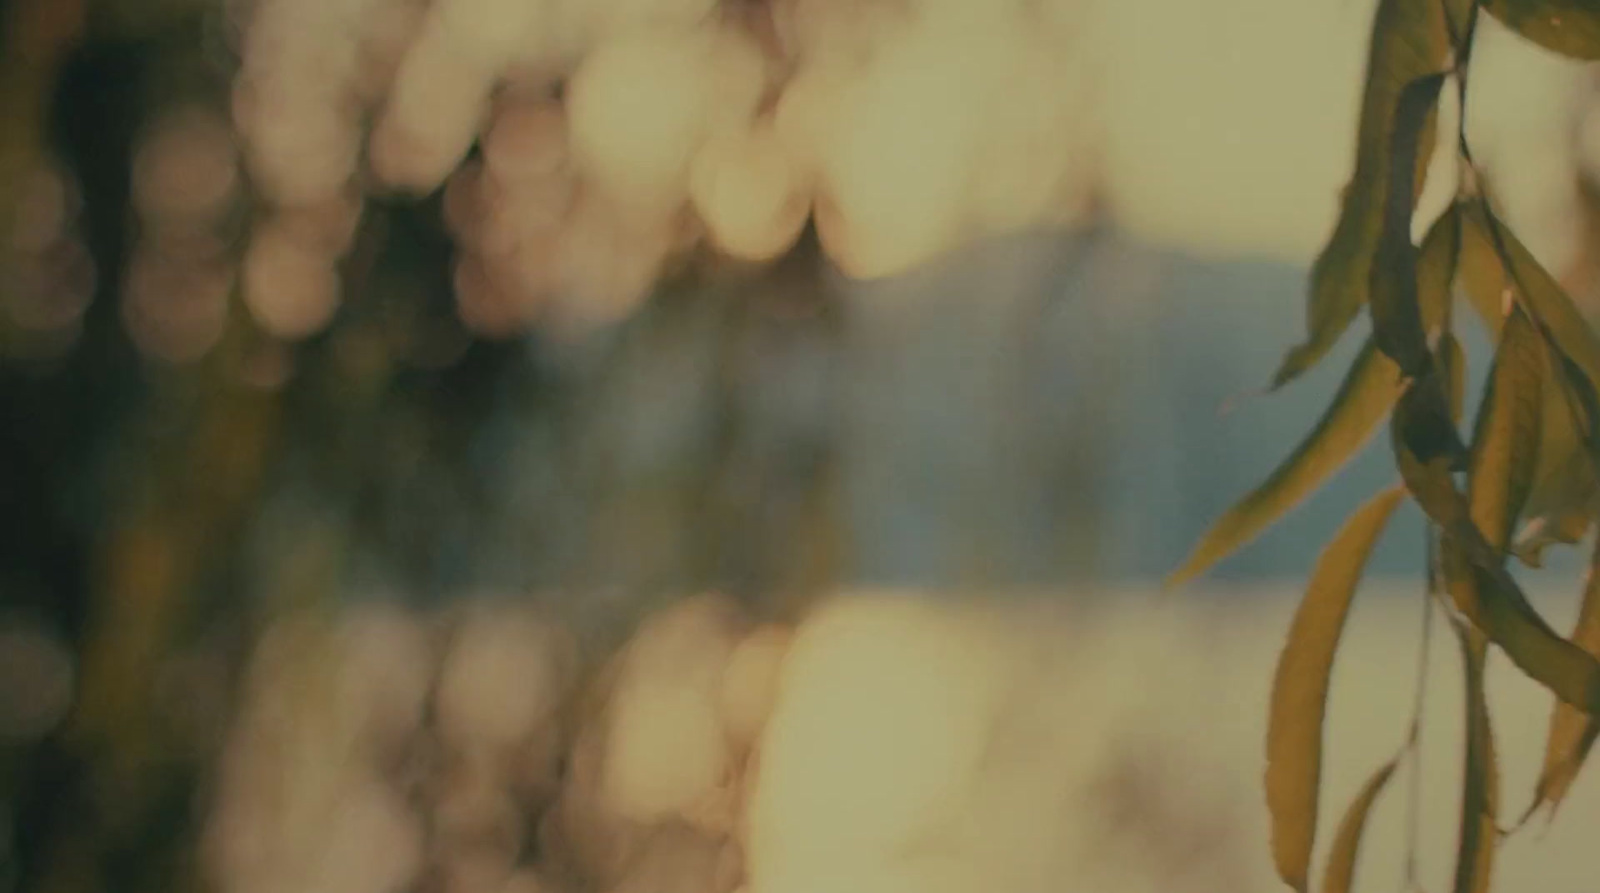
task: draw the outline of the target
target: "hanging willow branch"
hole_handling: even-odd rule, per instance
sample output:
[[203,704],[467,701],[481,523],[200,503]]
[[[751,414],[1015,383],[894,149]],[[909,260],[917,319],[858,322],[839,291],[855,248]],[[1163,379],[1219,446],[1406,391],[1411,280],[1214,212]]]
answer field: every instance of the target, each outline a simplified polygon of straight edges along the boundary
[[[1497,214],[1459,116],[1453,143],[1461,173],[1456,198],[1417,245],[1411,241],[1416,208],[1436,140],[1439,97],[1454,82],[1459,109],[1466,109],[1471,52],[1479,14],[1484,11],[1532,42],[1575,59],[1600,60],[1600,6],[1568,0],[1381,0],[1374,18],[1354,170],[1334,233],[1311,269],[1307,337],[1284,358],[1272,386],[1286,385],[1317,363],[1366,308],[1372,328],[1332,405],[1290,457],[1211,528],[1169,582],[1187,581],[1249,542],[1322,485],[1363,446],[1387,415],[1400,486],[1385,490],[1355,513],[1321,556],[1280,658],[1270,709],[1266,786],[1276,867],[1285,884],[1304,892],[1314,851],[1328,682],[1347,611],[1368,556],[1396,505],[1408,497],[1424,510],[1429,524],[1430,597],[1442,601],[1461,643],[1468,701],[1460,840],[1452,889],[1464,893],[1488,890],[1498,832],[1498,771],[1483,678],[1492,647],[1557,697],[1544,765],[1525,818],[1547,804],[1553,812],[1593,746],[1600,716],[1600,550],[1590,570],[1578,624],[1568,637],[1554,630],[1531,605],[1508,568],[1515,561],[1536,567],[1546,545],[1576,542],[1596,521],[1600,444],[1600,341],[1556,278],[1544,269]],[[1485,323],[1496,346],[1471,439],[1463,442],[1459,429],[1466,360],[1452,331],[1451,306],[1458,284]],[[1328,856],[1323,890],[1349,889],[1365,820],[1394,770],[1416,750],[1418,716],[1404,747],[1371,777],[1349,808]]]

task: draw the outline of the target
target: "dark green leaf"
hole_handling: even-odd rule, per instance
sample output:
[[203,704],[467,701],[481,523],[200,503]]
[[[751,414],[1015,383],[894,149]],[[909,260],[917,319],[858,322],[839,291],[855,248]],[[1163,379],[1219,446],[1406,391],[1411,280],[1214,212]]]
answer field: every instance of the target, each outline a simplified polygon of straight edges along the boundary
[[1485,0],[1483,7],[1514,31],[1545,48],[1569,57],[1587,60],[1600,59],[1600,5],[1591,0]]
[[[1412,80],[1444,70],[1451,43],[1440,6],[1433,0],[1380,0],[1374,19],[1359,126],[1355,171],[1344,194],[1339,220],[1330,239],[1312,267],[1306,340],[1288,353],[1274,376],[1273,387],[1281,387],[1315,364],[1342,335],[1367,301],[1370,271],[1381,232],[1384,200],[1390,191],[1392,123],[1401,92]],[[1424,126],[1424,141],[1415,154],[1424,160],[1431,155],[1433,128]]]
[[1265,789],[1272,822],[1272,848],[1279,876],[1296,890],[1305,891],[1317,820],[1324,719],[1331,669],[1353,597],[1371,551],[1405,493],[1396,486],[1377,495],[1354,513],[1321,555],[1305,595],[1295,615],[1275,673],[1269,716]]
[[1361,788],[1342,820],[1331,849],[1325,870],[1322,893],[1349,893],[1358,857],[1361,840],[1370,811],[1376,799],[1393,775],[1396,763],[1392,759],[1376,771]]
[[1250,541],[1303,500],[1353,456],[1369,440],[1393,405],[1401,389],[1399,369],[1369,341],[1354,362],[1332,403],[1312,431],[1266,479],[1213,524],[1181,567],[1170,575],[1166,584],[1173,587],[1193,578]]
[[1484,893],[1488,890],[1496,841],[1498,817],[1498,771],[1484,684],[1486,646],[1482,633],[1469,627],[1457,626],[1465,670],[1467,745],[1463,776],[1463,792],[1458,853],[1453,889],[1457,893]]
[[[1441,448],[1439,431],[1441,427],[1453,428],[1453,418],[1459,414],[1461,370],[1460,360],[1448,359],[1435,365],[1435,371],[1426,378],[1414,380],[1398,399],[1390,420],[1391,441],[1398,469],[1407,488],[1427,515],[1445,529],[1464,523],[1471,524],[1466,499],[1457,491],[1451,474],[1456,462],[1450,451]],[[1441,365],[1451,378],[1447,405],[1438,369]],[[1459,354],[1459,348],[1452,339],[1446,339],[1447,354]]]
[[1454,421],[1454,402],[1443,379],[1445,373],[1435,366],[1422,377],[1412,380],[1397,402],[1392,428],[1397,444],[1403,444],[1409,458],[1425,465],[1442,460],[1447,471],[1465,467],[1467,452],[1459,437]]
[[1390,148],[1392,173],[1383,207],[1380,232],[1370,271],[1369,293],[1375,343],[1410,377],[1423,377],[1432,358],[1418,301],[1418,251],[1411,241],[1418,150],[1423,128],[1431,123],[1444,74],[1430,74],[1407,83],[1398,97],[1393,118]]

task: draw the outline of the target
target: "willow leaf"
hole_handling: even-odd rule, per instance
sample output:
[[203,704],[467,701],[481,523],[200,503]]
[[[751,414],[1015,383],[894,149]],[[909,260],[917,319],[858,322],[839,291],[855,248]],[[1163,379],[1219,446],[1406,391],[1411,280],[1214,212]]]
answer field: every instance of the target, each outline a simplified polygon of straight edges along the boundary
[[1557,698],[1590,714],[1600,714],[1600,661],[1551,629],[1533,609],[1504,568],[1490,571],[1479,565],[1472,570],[1479,583],[1486,633],[1523,672],[1552,692]]
[[1317,820],[1326,701],[1333,663],[1354,594],[1372,549],[1404,496],[1404,489],[1395,487],[1378,494],[1354,513],[1320,556],[1306,593],[1296,613],[1276,668],[1269,714],[1265,784],[1267,802],[1272,821],[1272,849],[1279,876],[1296,890],[1305,891]]
[[[1540,514],[1531,518],[1518,535],[1512,546],[1513,553],[1528,567],[1539,568],[1543,567],[1543,551],[1553,545],[1574,545],[1582,540],[1594,520],[1592,503],[1597,493],[1594,479],[1591,474],[1582,485],[1581,495],[1583,503]],[[1581,469],[1590,468],[1585,461]]]
[[[1560,287],[1503,226],[1499,231],[1499,246],[1490,231],[1490,222],[1479,202],[1464,207],[1459,280],[1496,342],[1518,291],[1517,281],[1528,287],[1528,305],[1547,323],[1557,354],[1570,355],[1572,361],[1555,376],[1548,376],[1542,389],[1541,434],[1539,438],[1539,460],[1525,513],[1532,520],[1518,535],[1513,552],[1529,567],[1538,567],[1543,549],[1553,543],[1577,544],[1592,523],[1600,492],[1591,446],[1573,417],[1575,408],[1582,414],[1582,386],[1575,393],[1567,376],[1572,365],[1600,372],[1600,342]],[[1518,274],[1514,281],[1501,260],[1501,249],[1514,260]],[[1554,339],[1556,331],[1565,331],[1566,339]]]
[[[1409,459],[1427,466],[1439,460],[1447,472],[1466,467],[1467,454],[1455,426],[1455,418],[1459,415],[1452,382],[1448,383],[1444,380],[1448,373],[1435,365],[1422,377],[1411,380],[1397,401],[1391,427],[1397,450],[1402,444]],[[1425,492],[1414,491],[1420,501],[1429,499]]]
[[1408,82],[1397,99],[1390,136],[1391,178],[1383,204],[1380,231],[1369,274],[1369,300],[1375,344],[1409,376],[1421,376],[1432,359],[1418,301],[1418,251],[1411,240],[1418,151],[1423,128],[1432,121],[1444,75],[1436,72]]
[[1519,308],[1510,315],[1498,345],[1475,428],[1469,463],[1468,493],[1471,517],[1491,547],[1503,551],[1531,492],[1540,447],[1543,385],[1546,375],[1543,344],[1529,317]]
[[1467,298],[1488,331],[1491,341],[1497,342],[1513,292],[1511,283],[1494,243],[1487,232],[1482,210],[1475,201],[1456,204],[1459,217],[1465,220],[1461,230],[1461,247],[1457,270],[1457,277]]
[[1396,461],[1408,490],[1432,520],[1445,532],[1447,548],[1459,549],[1475,587],[1468,603],[1476,606],[1477,617],[1472,618],[1515,665],[1562,700],[1592,714],[1600,714],[1600,661],[1554,632],[1536,612],[1504,566],[1502,551],[1491,545],[1472,521],[1468,500],[1456,488],[1445,456],[1423,460],[1408,446],[1405,432],[1413,411],[1408,392],[1396,405],[1392,427]]
[[1463,656],[1466,696],[1466,753],[1463,771],[1463,789],[1457,859],[1453,887],[1454,893],[1486,893],[1489,886],[1495,849],[1498,818],[1498,771],[1484,684],[1486,645],[1481,633],[1473,628],[1457,626]]
[[[1430,513],[1445,531],[1443,558],[1450,592],[1459,609],[1523,672],[1561,700],[1591,714],[1600,713],[1600,661],[1553,631],[1533,608],[1502,563],[1501,554],[1486,541],[1470,519],[1457,518],[1447,523]],[[1439,474],[1437,464],[1423,470],[1427,475]],[[1446,482],[1430,487],[1439,491],[1450,485]],[[1456,494],[1465,512],[1465,499]]]
[[1393,759],[1378,769],[1363,786],[1348,808],[1337,832],[1326,864],[1322,889],[1324,893],[1349,893],[1357,862],[1364,829],[1372,807],[1392,776],[1396,765]]
[[[1502,294],[1509,288],[1521,296],[1541,331],[1588,382],[1588,391],[1594,392],[1594,382],[1600,381],[1600,339],[1560,285],[1533,256],[1511,231],[1492,220],[1482,200],[1471,203],[1467,210],[1466,255],[1482,254],[1479,245],[1486,245],[1502,265],[1496,291]],[[1468,293],[1480,293],[1495,288],[1494,274],[1481,257],[1463,264],[1463,273],[1469,280]],[[1473,283],[1470,278],[1485,275],[1491,276],[1490,281]]]
[[1600,59],[1600,5],[1590,0],[1484,0],[1483,7],[1504,24],[1527,39],[1545,48],[1569,57],[1587,60]]
[[[1344,193],[1339,219],[1329,240],[1312,267],[1307,316],[1307,339],[1287,353],[1273,379],[1274,389],[1290,382],[1320,360],[1350,325],[1367,300],[1369,277],[1381,230],[1384,200],[1391,190],[1391,133],[1395,111],[1403,88],[1415,79],[1444,70],[1451,43],[1443,13],[1436,0],[1380,0],[1374,17],[1358,131],[1355,171]],[[1434,129],[1425,126],[1423,144],[1416,154],[1423,159],[1431,156]]]
[[[1183,565],[1167,578],[1171,587],[1192,579],[1249,542],[1307,497],[1366,443],[1401,391],[1400,370],[1369,340],[1355,360],[1328,410],[1305,440],[1271,475],[1212,525]],[[1453,276],[1462,241],[1461,214],[1454,206],[1433,222],[1422,243],[1417,263],[1418,299],[1424,327],[1431,332],[1448,322]],[[1445,352],[1459,361],[1460,347],[1447,333]],[[1461,379],[1459,362],[1453,379],[1456,403],[1460,402]]]
[[1462,248],[1461,214],[1456,206],[1452,205],[1432,223],[1419,248],[1416,267],[1417,297],[1424,328],[1430,332],[1449,323],[1451,313],[1452,289]]
[[1575,544],[1585,535],[1593,518],[1600,493],[1593,456],[1576,429],[1564,381],[1548,375],[1541,392],[1541,427],[1539,455],[1525,509],[1528,522],[1518,535],[1512,551],[1527,565],[1539,567],[1543,548],[1554,543]]
[[[1452,426],[1460,414],[1464,391],[1464,360],[1458,343],[1446,334],[1441,353],[1442,359],[1426,379],[1413,380],[1397,400],[1390,421],[1390,436],[1397,467],[1408,490],[1427,515],[1445,529],[1465,523],[1471,525],[1467,501],[1456,489],[1452,475],[1454,457],[1438,448],[1436,431],[1442,426]],[[1440,385],[1440,377],[1449,378],[1448,385]]]
[[1277,468],[1260,484],[1212,524],[1185,562],[1169,576],[1167,584],[1173,587],[1191,579],[1246,544],[1306,498],[1367,443],[1397,399],[1401,389],[1400,370],[1369,341],[1353,363],[1332,402],[1311,432]]
[[1466,360],[1464,351],[1456,338],[1446,331],[1442,337],[1441,344],[1438,356],[1447,383],[1452,421],[1459,422],[1464,411],[1466,376]]
[[[1544,763],[1538,783],[1533,809],[1547,802],[1553,812],[1558,807],[1581,768],[1600,730],[1600,720],[1565,703],[1556,703],[1551,717]],[[1573,643],[1588,653],[1600,657],[1600,544],[1598,544],[1591,562],[1580,611],[1571,638]]]

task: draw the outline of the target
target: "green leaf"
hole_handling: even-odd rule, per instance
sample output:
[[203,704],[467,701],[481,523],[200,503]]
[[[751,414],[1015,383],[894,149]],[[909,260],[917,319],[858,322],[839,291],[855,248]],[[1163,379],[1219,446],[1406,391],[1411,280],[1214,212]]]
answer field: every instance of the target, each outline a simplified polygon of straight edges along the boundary
[[[1544,764],[1536,790],[1536,797],[1530,812],[1544,802],[1548,802],[1553,813],[1563,799],[1582,766],[1600,731],[1600,721],[1568,704],[1557,702],[1552,713]],[[1570,640],[1589,654],[1600,657],[1600,544],[1597,544],[1590,566],[1579,614]]]
[[1405,494],[1401,487],[1385,490],[1357,510],[1321,554],[1307,591],[1295,615],[1277,665],[1271,699],[1267,740],[1266,797],[1272,820],[1272,849],[1279,876],[1296,890],[1305,891],[1317,820],[1326,700],[1332,666],[1353,596],[1373,547]]
[[1399,369],[1369,341],[1354,361],[1332,402],[1312,431],[1272,473],[1211,526],[1182,566],[1168,577],[1167,586],[1182,585],[1246,544],[1308,496],[1367,443],[1393,405],[1401,390]]
[[1463,774],[1463,791],[1457,861],[1453,887],[1454,893],[1486,893],[1489,886],[1496,841],[1498,817],[1498,771],[1484,684],[1486,645],[1482,634],[1473,628],[1457,625],[1464,663],[1466,698],[1467,745]]
[[[1344,193],[1340,216],[1330,239],[1312,267],[1306,340],[1288,352],[1273,379],[1273,388],[1281,387],[1314,365],[1336,343],[1367,301],[1369,278],[1380,235],[1385,198],[1390,194],[1392,125],[1402,89],[1415,79],[1445,70],[1451,41],[1437,0],[1380,0],[1374,19],[1357,139],[1355,171]],[[1424,160],[1432,155],[1433,127],[1423,127],[1425,137],[1416,155]]]
[[1392,776],[1397,763],[1392,759],[1377,770],[1362,787],[1348,808],[1338,830],[1326,864],[1322,889],[1323,893],[1349,893],[1359,853],[1362,835],[1373,804]]
[[1591,0],[1484,0],[1483,7],[1504,24],[1524,37],[1551,51],[1574,58],[1588,60],[1600,59],[1600,5]]
[[1469,464],[1468,495],[1472,520],[1492,548],[1503,551],[1510,539],[1514,524],[1525,506],[1532,488],[1540,445],[1545,373],[1544,348],[1530,318],[1519,308],[1514,310],[1503,329],[1477,420]]
[[1375,343],[1409,376],[1423,376],[1432,358],[1418,300],[1418,251],[1411,241],[1418,150],[1423,128],[1432,121],[1444,74],[1430,74],[1407,83],[1400,93],[1395,107],[1390,146],[1392,175],[1384,202],[1380,233],[1370,270],[1369,293]]

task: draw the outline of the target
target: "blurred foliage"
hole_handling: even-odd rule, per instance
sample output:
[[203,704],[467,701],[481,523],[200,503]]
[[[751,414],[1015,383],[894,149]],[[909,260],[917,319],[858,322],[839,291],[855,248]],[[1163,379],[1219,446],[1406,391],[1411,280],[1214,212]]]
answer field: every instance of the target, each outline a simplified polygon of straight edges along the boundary
[[[149,123],[182,104],[224,112],[234,65],[223,4],[196,0],[3,0],[0,60],[0,306],[26,295],[23,259],[9,254],[16,208],[45,172],[61,181],[61,246],[83,249],[93,286],[79,315],[58,329],[27,328],[0,312],[0,607],[34,621],[76,658],[72,711],[47,737],[0,746],[0,889],[165,891],[194,888],[194,819],[247,644],[271,617],[285,610],[374,595],[432,605],[474,590],[535,593],[603,642],[647,605],[716,588],[776,616],[792,615],[852,566],[838,458],[841,370],[849,321],[813,231],[778,265],[693,267],[666,281],[632,319],[578,338],[545,333],[498,340],[472,335],[458,319],[450,272],[454,249],[437,193],[420,200],[370,197],[342,266],[343,297],[331,326],[295,344],[275,339],[252,322],[235,285],[219,340],[193,360],[151,357],[128,331],[124,273],[141,249],[132,162]],[[1074,432],[1072,456],[1025,456],[1056,493],[1090,494],[1099,440]],[[1091,566],[1092,507],[1072,518],[1051,571]],[[237,259],[251,212],[232,206],[221,225],[222,257]],[[980,573],[1004,573],[1006,560],[981,555],[1002,534],[992,529],[961,559]]]

